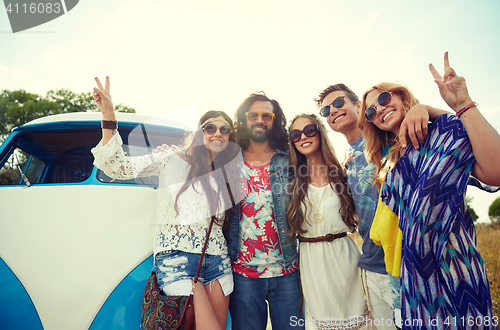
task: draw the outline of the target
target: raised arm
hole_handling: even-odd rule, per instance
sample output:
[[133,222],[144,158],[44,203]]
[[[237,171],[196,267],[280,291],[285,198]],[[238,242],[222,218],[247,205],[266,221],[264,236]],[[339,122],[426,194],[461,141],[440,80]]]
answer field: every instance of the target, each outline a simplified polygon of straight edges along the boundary
[[448,52],[446,52],[444,58],[444,73],[443,78],[438,72],[432,64],[428,65],[438,87],[441,95],[447,104],[458,114],[463,109],[469,106],[471,107],[459,117],[465,128],[469,136],[476,161],[471,172],[476,178],[489,185],[500,186],[500,168],[498,165],[500,162],[500,135],[489,123],[480,112],[470,96],[464,78],[457,75],[453,68],[449,66]]
[[[122,141],[116,129],[102,127],[102,139],[98,145],[91,150],[94,156],[94,165],[105,172],[108,176],[118,179],[130,179],[143,176],[159,175],[159,167],[163,159],[170,156],[173,152],[166,150],[158,153],[135,157],[130,157],[126,155],[122,148]],[[94,98],[103,116],[103,121],[111,121],[116,122],[116,118],[114,109],[110,94],[110,81],[108,76],[104,88],[97,76],[95,79],[98,86],[94,88]]]
[[[103,115],[103,121],[112,121],[116,122],[116,118],[113,104],[111,99],[110,92],[110,80],[108,75],[106,78],[105,87],[103,87],[100,81],[97,77],[95,79],[98,87],[94,87],[94,91],[93,95],[98,107]],[[116,129],[112,129],[102,128],[102,144],[106,145],[107,143],[116,132]]]

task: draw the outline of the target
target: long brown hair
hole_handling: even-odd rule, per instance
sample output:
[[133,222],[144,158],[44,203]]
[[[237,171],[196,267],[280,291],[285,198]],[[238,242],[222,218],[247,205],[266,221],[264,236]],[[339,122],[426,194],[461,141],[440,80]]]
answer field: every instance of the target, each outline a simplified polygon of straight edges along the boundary
[[[224,200],[225,209],[225,219],[229,220],[231,209],[227,207],[233,204],[232,198],[235,194],[234,188],[239,187],[238,182],[239,176],[237,170],[237,162],[233,161],[238,155],[240,149],[236,141],[231,118],[225,112],[221,111],[212,110],[205,113],[200,119],[200,126],[196,131],[186,138],[184,144],[186,148],[185,153],[186,161],[191,167],[188,176],[183,185],[180,189],[175,199],[175,208],[178,213],[178,201],[179,197],[188,187],[200,182],[202,188],[206,195],[211,214],[216,215],[222,211],[218,209],[221,196]],[[212,118],[216,118],[221,116],[227,121],[231,128],[228,146],[221,152],[210,163],[211,153],[206,147],[204,143],[204,133],[201,124]],[[210,179],[208,174],[214,170],[214,176],[217,183],[217,190],[216,192],[210,183]],[[221,193],[223,189],[227,189],[229,193]],[[220,168],[224,170],[221,171],[215,171]]]
[[[322,124],[315,115],[309,114],[301,114],[293,119],[290,125],[289,129],[298,118],[305,118],[309,120],[318,127],[319,131],[321,153],[326,164],[328,171],[327,175],[330,185],[340,198],[341,204],[340,213],[345,224],[353,231],[356,229],[359,222],[356,212],[353,199],[349,191],[346,173],[337,158],[333,147],[327,136],[326,130]],[[291,228],[290,236],[294,232],[298,234],[302,234],[306,232],[301,227],[306,220],[304,214],[307,213],[307,204],[304,199],[307,195],[309,182],[309,176],[301,174],[301,168],[308,166],[306,157],[297,150],[294,143],[289,144],[290,165],[294,178],[290,186],[290,199],[287,210],[287,220]],[[305,212],[302,211],[301,205],[304,201]]]
[[[415,98],[410,90],[406,86],[396,83],[382,82],[372,87],[364,93],[362,100],[363,101],[361,113],[358,119],[358,126],[363,132],[365,139],[365,153],[367,160],[376,166],[376,170],[374,179],[374,183],[379,191],[384,180],[387,171],[395,165],[403,151],[402,146],[397,135],[392,132],[379,129],[376,125],[370,122],[366,121],[364,114],[367,108],[366,99],[368,94],[375,90],[380,92],[387,91],[399,96],[402,102],[405,117],[411,107],[419,103],[418,99]],[[390,150],[384,160],[382,156],[382,152],[388,144]]]

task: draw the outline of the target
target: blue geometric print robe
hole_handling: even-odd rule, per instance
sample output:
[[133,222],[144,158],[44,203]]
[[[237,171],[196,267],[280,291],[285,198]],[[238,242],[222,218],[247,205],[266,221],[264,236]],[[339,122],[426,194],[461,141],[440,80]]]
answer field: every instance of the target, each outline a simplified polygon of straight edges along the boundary
[[388,173],[381,191],[382,201],[391,208],[399,218],[399,226],[403,234],[401,274],[401,298],[404,329],[490,329],[494,323],[490,289],[483,260],[476,246],[476,234],[472,218],[465,204],[466,188],[475,159],[468,136],[461,122],[452,115],[442,115],[429,126],[428,137],[417,151],[410,145],[394,167]]

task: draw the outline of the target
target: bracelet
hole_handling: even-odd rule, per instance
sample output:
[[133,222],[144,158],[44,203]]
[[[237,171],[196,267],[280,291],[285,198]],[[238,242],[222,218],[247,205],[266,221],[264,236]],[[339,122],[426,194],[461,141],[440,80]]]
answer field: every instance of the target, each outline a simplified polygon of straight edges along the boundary
[[473,102],[471,103],[465,107],[463,108],[458,112],[457,111],[456,117],[459,118],[460,118],[461,115],[471,108],[477,106],[478,104],[477,102]]
[[118,126],[117,121],[106,120],[102,120],[101,124],[101,128],[106,129],[118,129]]

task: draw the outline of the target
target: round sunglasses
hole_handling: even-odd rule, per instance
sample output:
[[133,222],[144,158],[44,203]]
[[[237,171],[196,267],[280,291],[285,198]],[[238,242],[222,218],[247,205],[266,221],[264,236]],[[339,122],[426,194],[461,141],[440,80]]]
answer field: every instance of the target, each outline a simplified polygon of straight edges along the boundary
[[345,103],[345,96],[339,96],[329,105],[325,106],[320,109],[320,115],[324,117],[328,117],[330,114],[331,106],[332,106],[339,109],[343,107]]
[[303,130],[293,129],[289,134],[289,139],[294,143],[298,142],[301,138],[303,133],[306,137],[314,137],[319,131],[319,129],[317,125],[313,124],[309,124],[305,126],[304,126]]
[[246,117],[248,121],[253,122],[257,120],[259,116],[261,117],[263,122],[269,122],[275,118],[275,114],[270,112],[258,112],[250,111],[245,113]]
[[[384,107],[389,105],[392,101],[392,92],[384,91],[379,94],[377,98],[377,105],[382,106]],[[365,111],[364,116],[365,114],[365,119],[369,122],[373,122],[373,120],[377,112],[376,106],[369,106]]]
[[205,132],[210,135],[214,135],[219,129],[221,135],[228,135],[231,133],[231,129],[229,125],[226,124],[221,126],[222,127],[217,127],[215,124],[209,123],[203,126],[204,133]]

